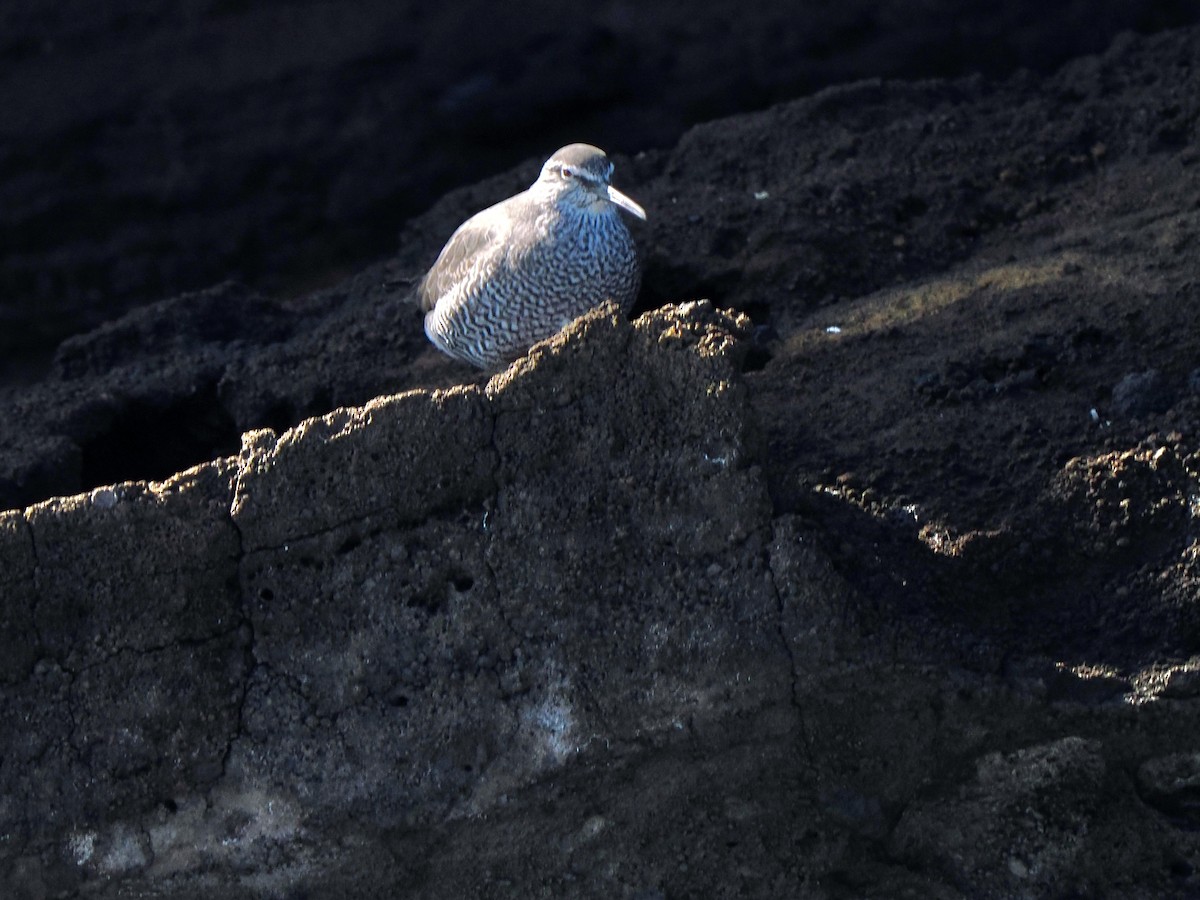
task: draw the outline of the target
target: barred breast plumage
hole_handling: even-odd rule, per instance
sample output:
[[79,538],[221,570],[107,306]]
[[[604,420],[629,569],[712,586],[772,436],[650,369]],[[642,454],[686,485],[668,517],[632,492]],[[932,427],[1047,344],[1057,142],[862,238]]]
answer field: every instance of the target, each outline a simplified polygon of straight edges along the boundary
[[496,368],[523,354],[531,345],[553,335],[578,316],[608,300],[616,300],[625,311],[634,304],[640,284],[640,266],[633,238],[619,214],[620,208],[644,220],[644,209],[608,183],[614,167],[602,150],[588,144],[573,144],[558,150],[543,166],[539,177],[529,189],[471,217],[456,230],[419,287],[427,337],[444,353],[482,368]]

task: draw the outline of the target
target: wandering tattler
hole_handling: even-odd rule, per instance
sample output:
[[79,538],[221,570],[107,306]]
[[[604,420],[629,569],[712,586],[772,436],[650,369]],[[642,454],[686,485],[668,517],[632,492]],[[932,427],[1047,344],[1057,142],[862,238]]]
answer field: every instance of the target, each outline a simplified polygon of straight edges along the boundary
[[634,242],[617,209],[623,209],[644,220],[644,209],[608,183],[614,167],[602,149],[586,144],[572,144],[557,151],[543,166],[531,188],[472,216],[456,230],[419,286],[426,335],[444,353],[482,368],[496,368],[523,354],[532,344],[551,336],[583,313],[610,299],[626,311],[635,301],[640,283],[640,269]]

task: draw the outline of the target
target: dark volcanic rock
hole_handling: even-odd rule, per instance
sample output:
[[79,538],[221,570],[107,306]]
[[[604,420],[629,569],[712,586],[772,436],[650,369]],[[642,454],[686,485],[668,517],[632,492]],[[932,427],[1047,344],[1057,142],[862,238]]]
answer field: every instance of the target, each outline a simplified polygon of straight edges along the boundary
[[1162,413],[1172,405],[1172,398],[1163,382],[1162,373],[1155,369],[1151,369],[1144,372],[1131,373],[1122,378],[1113,388],[1112,397],[1112,406],[1114,413],[1124,416],[1138,416],[1147,414]]
[[[766,106],[838,82],[873,76],[926,77],[1032,68],[1043,72],[1080,53],[1100,51],[1121,29],[1153,30],[1197,20],[1197,0],[1107,0],[1052,6],[1032,0],[970,5],[957,0],[781,4],[768,0],[720,0],[682,5],[611,2],[564,10],[546,0],[437,6],[391,0],[257,2],[109,0],[101,4],[9,0],[0,14],[0,343],[0,379],[44,358],[58,340],[141,304],[234,277],[268,291],[335,281],[349,267],[389,251],[399,225],[449,188],[582,138],[624,153],[672,144],[687,126],[712,117]],[[1154,126],[1164,142],[1187,142],[1182,122]]]
[[[396,257],[329,289],[282,303],[230,284],[137,311],[65,346],[47,380],[1,398],[0,489],[16,510],[0,515],[0,717],[0,882],[15,896],[183,897],[1190,896],[1200,891],[1195,803],[1200,637],[1200,396],[1185,388],[1200,356],[1197,237],[1200,232],[1200,40],[1193,30],[1119,42],[1050,76],[908,84],[868,81],[689,132],[675,149],[622,160],[620,183],[647,205],[645,292],[632,325],[601,309],[499,374],[475,379],[426,345],[410,298],[387,282],[416,276],[462,217],[528,182],[536,163],[450,195],[406,229]],[[1168,390],[1113,392],[1130,374],[1153,371]]]
[[0,589],[5,599],[0,611],[0,628],[9,640],[8,651],[0,657],[0,679],[5,683],[19,682],[27,675],[37,657],[36,636],[33,625],[33,613],[35,593],[34,574],[36,564],[31,536],[23,516],[18,512],[0,513]]
[[[50,872],[64,855],[75,881],[170,874],[184,890],[208,866],[262,867],[257,854],[276,847],[286,858],[259,873],[284,885],[312,853],[302,832],[315,829],[378,842],[377,830],[487,814],[509,794],[582,758],[601,758],[613,747],[718,741],[730,717],[751,717],[766,736],[789,729],[791,676],[766,560],[771,517],[760,475],[749,463],[745,396],[727,361],[742,323],[697,303],[676,314],[648,316],[634,329],[604,310],[481,388],[410,393],[316,419],[275,439],[268,431],[248,435],[242,457],[202,466],[162,484],[126,484],[32,507],[5,532],[19,574],[37,573],[32,594],[12,594],[32,611],[40,662],[12,677],[5,708],[21,718],[40,710],[34,732],[8,724],[4,828],[23,832]],[[76,826],[68,832],[57,814],[31,814],[58,794]],[[56,748],[31,771],[27,743]],[[209,791],[224,798],[197,819],[196,805]],[[86,794],[63,793],[62,778],[89,786]]]

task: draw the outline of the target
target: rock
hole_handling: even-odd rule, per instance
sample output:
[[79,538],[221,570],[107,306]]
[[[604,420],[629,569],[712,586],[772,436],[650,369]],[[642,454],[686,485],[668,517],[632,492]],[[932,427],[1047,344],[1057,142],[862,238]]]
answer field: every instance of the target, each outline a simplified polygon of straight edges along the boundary
[[[351,15],[333,15],[325,4],[160,6],[151,16],[130,0],[88,10],[46,9],[34,0],[13,0],[0,43],[0,108],[6,109],[5,147],[0,156],[0,226],[5,252],[0,268],[0,377],[34,371],[59,340],[140,305],[236,276],[263,290],[291,293],[387,252],[401,223],[450,188],[550,151],[571,134],[624,153],[670,145],[695,121],[756,108],[833,83],[879,75],[918,77],[1029,67],[1047,72],[1078,53],[1100,51],[1122,28],[1178,25],[1196,13],[1187,6],[1098,0],[1086,13],[1024,5],[1027,16],[998,16],[944,0],[916,9],[894,0],[866,14],[856,6],[814,6],[790,11],[763,0],[748,4],[706,3],[666,10],[622,4],[563,19],[545,2],[459,4],[453,9],[412,9],[380,0],[363,0]],[[1154,130],[1186,146],[1186,114],[1176,113]],[[952,17],[969,38],[947,36],[944,23]]]
[[[0,883],[25,896],[530,896],[1034,896],[1188,896],[1200,890],[1189,770],[1200,710],[1186,677],[1200,645],[1195,493],[1200,404],[1188,393],[1160,412],[1107,416],[1113,385],[1152,366],[1172,385],[1200,354],[1194,294],[1197,172],[1180,137],[1198,112],[1195,30],[1124,40],[1047,78],[859,83],[689,132],[674,150],[646,152],[623,167],[653,215],[639,236],[646,261],[645,291],[632,323],[601,308],[494,376],[468,374],[427,346],[405,286],[458,220],[530,176],[522,168],[450,195],[406,228],[395,257],[321,291],[276,301],[231,284],[143,309],[67,344],[44,380],[0,393],[0,584]],[[487,77],[446,100],[449,109],[489,90]]]
[[[59,748],[37,781],[9,772],[4,828],[30,829],[19,810],[50,803],[69,773],[91,786],[69,802],[89,826],[70,837],[53,818],[36,830],[45,854],[66,840],[77,883],[137,875],[163,840],[179,853],[180,839],[153,838],[157,804],[172,797],[171,828],[212,784],[238,805],[256,798],[252,829],[274,828],[269,809],[302,809],[306,828],[393,827],[438,822],[445,814],[482,816],[512,793],[607,746],[720,740],[725,720],[788,706],[789,671],[762,562],[769,512],[759,474],[747,465],[750,441],[742,390],[731,378],[733,337],[745,325],[705,304],[694,304],[629,323],[603,309],[480,389],[409,393],[310,421],[282,435],[251,434],[241,457],[194,469],[164,484],[123,484],[31,507],[27,522],[39,551],[35,564],[20,519],[6,518],[7,547],[36,570],[37,635],[44,676],[14,684],[5,708],[28,718],[32,701],[50,719],[31,732],[10,726],[4,757],[20,759],[32,735]],[[209,848],[171,868],[198,873],[197,865],[263,865],[253,843],[236,853]],[[689,573],[715,563],[719,573],[698,584]],[[278,840],[298,840],[293,825]]]
[[[180,784],[211,784],[219,775],[238,716],[239,692],[247,661],[236,587],[238,538],[228,516],[232,468],[220,461],[182,474],[164,484],[133,483],[45,503],[27,510],[24,540],[36,548],[29,592],[32,621],[24,632],[9,633],[13,653],[32,654],[37,664],[3,687],[6,749],[4,821],[38,837],[69,823],[107,816],[107,809],[158,803]],[[45,809],[45,815],[28,817],[17,809]]]
[[21,512],[11,511],[0,514],[0,633],[6,635],[6,652],[0,655],[0,684],[15,683],[23,680],[29,673],[36,656],[36,634],[34,626],[35,586],[36,563],[32,541],[27,522]]
[[1074,533],[1074,544],[1078,551],[1091,556],[1127,552],[1136,546],[1177,536],[1188,515],[1191,489],[1185,463],[1171,448],[1159,447],[1109,453],[1095,457],[1070,459],[1050,489],[1055,499],[1066,507],[1066,520]]
[[1131,373],[1122,378],[1113,388],[1112,393],[1113,412],[1117,415],[1135,417],[1164,411],[1171,406],[1171,395],[1166,391],[1161,371],[1151,369],[1143,372]]
[[896,852],[918,864],[941,867],[951,879],[976,896],[1025,896],[1050,891],[1062,892],[1085,882],[1087,836],[1097,814],[1097,802],[1106,768],[1097,746],[1075,736],[1050,743],[1008,753],[993,753],[978,760],[974,778],[947,799],[916,804],[905,812],[892,838]]
[[1200,755],[1193,753],[1175,753],[1149,759],[1138,768],[1137,779],[1147,803],[1189,827],[1194,827],[1200,819]]

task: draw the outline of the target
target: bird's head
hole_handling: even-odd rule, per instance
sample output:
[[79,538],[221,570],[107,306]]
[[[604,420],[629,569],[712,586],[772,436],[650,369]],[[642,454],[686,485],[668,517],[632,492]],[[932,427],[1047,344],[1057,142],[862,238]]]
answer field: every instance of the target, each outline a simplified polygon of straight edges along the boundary
[[568,203],[588,212],[599,213],[610,211],[614,206],[623,209],[642,220],[646,220],[646,213],[640,205],[609,184],[614,166],[603,151],[595,146],[580,143],[566,146],[556,152],[543,166],[535,188],[548,192],[557,203]]

